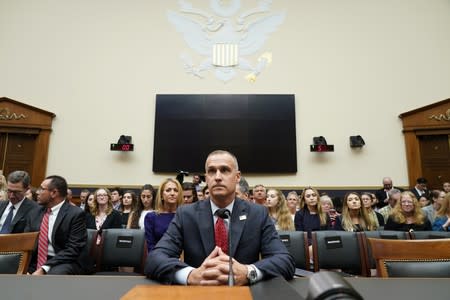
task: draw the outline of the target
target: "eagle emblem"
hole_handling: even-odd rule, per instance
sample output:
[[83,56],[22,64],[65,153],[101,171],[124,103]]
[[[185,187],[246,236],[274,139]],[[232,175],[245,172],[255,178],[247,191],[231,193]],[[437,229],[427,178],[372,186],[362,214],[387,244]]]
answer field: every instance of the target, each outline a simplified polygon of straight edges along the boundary
[[[241,5],[241,0],[210,0],[211,12],[196,9],[187,1],[181,0],[177,2],[180,8],[179,12],[171,11],[166,12],[168,19],[182,35],[188,46],[204,59],[195,65],[193,57],[188,53],[182,53],[180,56],[186,72],[203,79],[208,72],[213,72],[218,79],[226,82],[234,78],[239,70],[246,73],[245,78],[252,83],[272,60],[272,53],[260,51],[270,34],[275,31],[284,20],[285,12],[270,13],[271,0],[258,0],[257,7],[240,13]],[[256,62],[252,62],[248,57],[259,53],[262,52]]]

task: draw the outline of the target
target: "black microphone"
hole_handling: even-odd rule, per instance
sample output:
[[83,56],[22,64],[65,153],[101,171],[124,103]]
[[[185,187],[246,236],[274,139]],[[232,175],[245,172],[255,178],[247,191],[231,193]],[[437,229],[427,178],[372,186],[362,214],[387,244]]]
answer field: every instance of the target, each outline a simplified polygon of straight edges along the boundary
[[216,215],[220,218],[225,219],[229,219],[228,231],[227,235],[228,239],[228,244],[229,264],[228,285],[229,286],[234,286],[234,275],[232,267],[231,245],[231,214],[229,210],[221,208],[217,210]]
[[307,300],[333,300],[337,299],[354,300],[363,300],[363,297],[346,281],[342,277],[342,276],[335,272],[326,271],[322,271],[316,273],[309,278],[309,285],[308,289]]

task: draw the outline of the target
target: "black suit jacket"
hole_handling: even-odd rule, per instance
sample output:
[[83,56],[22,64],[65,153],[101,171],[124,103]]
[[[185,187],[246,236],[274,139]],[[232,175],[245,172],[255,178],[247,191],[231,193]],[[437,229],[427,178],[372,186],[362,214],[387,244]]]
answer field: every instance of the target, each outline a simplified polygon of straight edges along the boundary
[[[122,225],[122,219],[121,214],[117,210],[113,210],[106,218],[101,227],[98,231],[100,235],[103,229],[114,228],[123,228]],[[97,230],[95,218],[95,216],[91,214],[87,214],[86,217],[86,224],[87,228]]]
[[[204,260],[212,251],[215,247],[213,218],[211,208],[210,200],[196,202],[192,204],[179,207],[172,222],[164,235],[149,255],[146,263],[145,274],[151,278],[167,284],[175,283],[174,278],[176,271],[188,266],[196,268],[200,266]],[[266,207],[258,205],[236,198],[231,218],[231,232],[232,244],[230,255],[242,264],[254,264],[263,274],[265,278],[280,276],[290,280],[293,276],[295,268],[293,259],[280,239],[272,221],[268,215]],[[184,262],[179,260],[180,254],[184,250]]]
[[[388,197],[386,192],[383,187],[380,189],[375,192],[375,195],[378,200],[378,202],[376,205],[377,208],[381,208],[389,204],[388,203],[383,201]],[[401,188],[393,186],[395,187],[392,188],[397,189],[401,192],[405,191]]]
[[[24,232],[26,225],[27,216],[30,211],[35,208],[39,205],[35,202],[26,198],[25,197],[20,207],[16,213],[11,223],[11,233],[20,233]],[[2,201],[0,204],[0,217],[4,212],[4,211],[9,203],[9,201]]]
[[[61,208],[55,221],[52,233],[52,244],[55,251],[55,256],[46,261],[45,265],[52,266],[63,264],[77,264],[84,274],[93,270],[92,261],[89,257],[87,247],[87,234],[84,211],[77,207],[72,205],[65,200]],[[40,206],[30,212],[27,221],[26,232],[40,231],[40,227],[45,211],[45,207]],[[30,264],[29,271],[30,273],[35,271],[37,262],[37,244]]]

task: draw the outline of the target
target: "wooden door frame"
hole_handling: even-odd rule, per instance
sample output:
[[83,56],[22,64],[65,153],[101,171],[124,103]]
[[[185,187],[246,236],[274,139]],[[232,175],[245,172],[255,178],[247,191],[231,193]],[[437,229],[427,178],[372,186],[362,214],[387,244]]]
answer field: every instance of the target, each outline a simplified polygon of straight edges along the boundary
[[416,179],[422,176],[422,164],[419,143],[419,137],[422,135],[435,135],[450,134],[450,98],[426,106],[403,113],[398,116],[402,119],[405,143],[408,173],[409,186],[411,187],[416,184]]
[[[54,113],[43,110],[6,97],[0,97],[0,131],[3,132],[25,134],[36,134],[35,154],[33,160],[33,169],[30,175],[31,177],[31,184],[34,186],[39,186],[46,176],[46,171],[47,167],[50,136],[52,129],[52,119],[56,116]],[[6,176],[9,174],[3,174]]]

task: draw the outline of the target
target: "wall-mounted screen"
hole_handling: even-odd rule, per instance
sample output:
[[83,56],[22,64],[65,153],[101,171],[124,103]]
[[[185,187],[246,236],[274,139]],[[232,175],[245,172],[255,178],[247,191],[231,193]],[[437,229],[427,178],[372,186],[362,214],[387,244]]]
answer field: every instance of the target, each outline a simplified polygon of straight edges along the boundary
[[204,172],[204,164],[207,156],[211,151],[220,149],[229,151],[236,155],[241,173],[297,173],[296,136],[295,107],[295,95],[278,95],[202,94],[198,95],[192,94],[177,95],[161,94],[156,96],[153,168],[153,172],[169,172],[176,173],[181,170],[191,172]]

